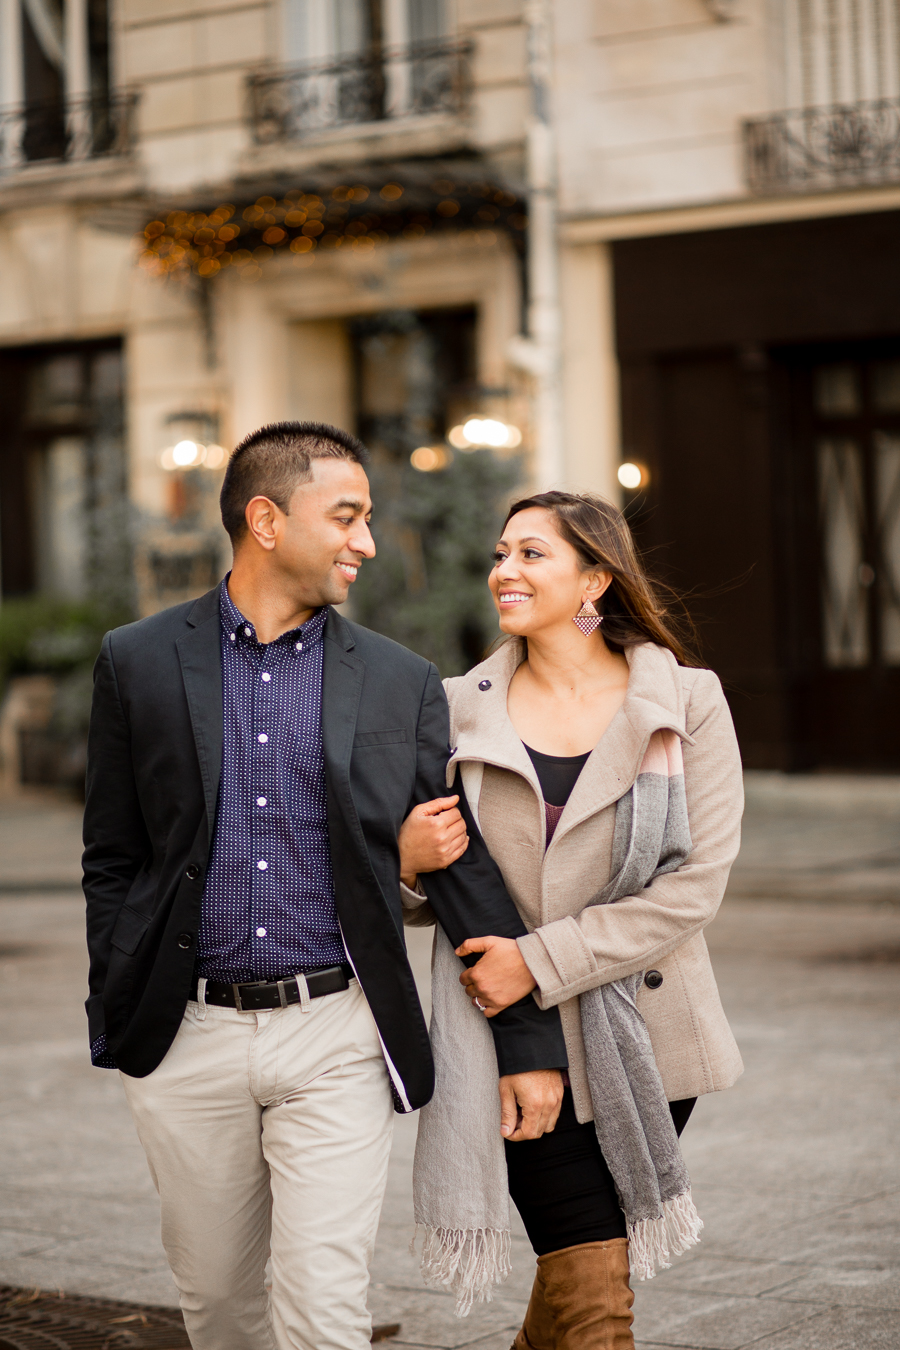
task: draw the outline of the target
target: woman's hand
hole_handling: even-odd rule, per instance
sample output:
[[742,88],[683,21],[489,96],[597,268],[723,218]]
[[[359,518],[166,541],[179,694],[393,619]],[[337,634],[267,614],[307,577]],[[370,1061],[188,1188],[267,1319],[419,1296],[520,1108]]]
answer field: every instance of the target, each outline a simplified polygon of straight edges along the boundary
[[459,978],[469,997],[482,1005],[482,1009],[489,1018],[529,994],[536,986],[536,982],[522,956],[515,940],[494,936],[466,940],[456,951],[457,956],[484,953],[476,964],[462,973]]
[[403,823],[398,836],[400,856],[400,873],[402,882],[411,889],[415,888],[418,874],[444,869],[457,860],[465,851],[468,845],[468,837],[464,820],[456,806],[460,798],[456,796],[436,799],[417,805]]

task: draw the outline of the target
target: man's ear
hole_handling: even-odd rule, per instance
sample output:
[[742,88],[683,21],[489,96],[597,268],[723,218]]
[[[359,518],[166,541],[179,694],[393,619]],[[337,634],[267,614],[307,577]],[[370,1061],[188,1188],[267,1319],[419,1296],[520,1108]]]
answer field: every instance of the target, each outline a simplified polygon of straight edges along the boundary
[[260,495],[251,499],[245,509],[245,519],[250,536],[260,546],[268,551],[274,549],[278,533],[279,519],[283,514],[278,506],[265,496]]

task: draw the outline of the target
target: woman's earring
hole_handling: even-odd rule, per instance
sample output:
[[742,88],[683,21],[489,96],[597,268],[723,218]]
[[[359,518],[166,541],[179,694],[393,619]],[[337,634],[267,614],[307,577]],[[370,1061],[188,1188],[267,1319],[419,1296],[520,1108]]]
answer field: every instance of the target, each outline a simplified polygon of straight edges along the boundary
[[586,636],[590,635],[601,625],[603,620],[590,600],[585,600],[579,612],[573,617],[573,621]]

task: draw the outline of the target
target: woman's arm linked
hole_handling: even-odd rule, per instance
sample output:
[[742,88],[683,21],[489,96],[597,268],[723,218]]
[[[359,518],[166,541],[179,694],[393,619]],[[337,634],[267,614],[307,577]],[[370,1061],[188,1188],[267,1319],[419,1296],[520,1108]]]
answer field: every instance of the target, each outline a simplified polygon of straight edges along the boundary
[[697,671],[686,714],[687,729],[695,744],[684,744],[685,786],[693,849],[687,862],[675,872],[658,877],[638,895],[628,896],[612,905],[588,906],[573,916],[553,921],[516,940],[489,936],[470,939],[457,950],[460,956],[483,952],[479,962],[460,977],[470,997],[481,1001],[490,1016],[533,989],[540,1006],[553,1006],[589,989],[651,966],[708,924],[717,912],[739,844],[743,797],[740,758],[728,706],[717,677],[710,671]]

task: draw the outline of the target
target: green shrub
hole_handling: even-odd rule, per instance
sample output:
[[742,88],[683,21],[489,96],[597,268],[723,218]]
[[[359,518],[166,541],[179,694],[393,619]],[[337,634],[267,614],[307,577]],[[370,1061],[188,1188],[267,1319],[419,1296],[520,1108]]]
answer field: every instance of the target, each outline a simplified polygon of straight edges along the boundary
[[5,682],[10,675],[25,673],[49,673],[63,675],[80,668],[92,666],[100,647],[103,635],[111,627],[126,621],[129,616],[114,613],[92,601],[76,602],[49,597],[37,596],[5,600],[0,607],[0,681]]

